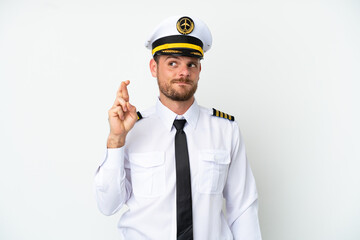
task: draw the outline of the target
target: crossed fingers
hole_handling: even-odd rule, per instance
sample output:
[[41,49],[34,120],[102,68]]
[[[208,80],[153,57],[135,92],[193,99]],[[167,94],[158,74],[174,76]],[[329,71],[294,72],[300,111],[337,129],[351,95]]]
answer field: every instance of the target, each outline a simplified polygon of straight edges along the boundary
[[128,92],[127,87],[130,83],[129,79],[125,81],[121,82],[121,84],[117,92],[116,98],[113,105],[113,109],[117,114],[121,120],[124,120],[124,113],[128,111],[129,109],[129,96]]

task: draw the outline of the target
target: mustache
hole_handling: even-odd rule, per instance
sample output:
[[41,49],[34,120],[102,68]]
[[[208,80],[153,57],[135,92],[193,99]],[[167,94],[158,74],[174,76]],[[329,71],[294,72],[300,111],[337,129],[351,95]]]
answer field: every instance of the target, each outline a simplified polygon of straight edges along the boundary
[[181,83],[192,84],[192,81],[186,78],[178,78],[180,79],[175,79],[171,80],[171,83]]

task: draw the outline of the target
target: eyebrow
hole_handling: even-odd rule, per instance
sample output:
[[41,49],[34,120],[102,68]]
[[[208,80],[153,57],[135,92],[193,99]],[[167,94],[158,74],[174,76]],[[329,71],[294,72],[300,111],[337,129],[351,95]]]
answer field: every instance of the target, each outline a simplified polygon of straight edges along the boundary
[[[170,59],[172,59],[179,60],[180,58],[180,56],[168,55],[164,61],[166,61]],[[200,62],[199,60],[191,59],[185,64],[194,64],[198,65]]]
[[179,57],[178,56],[168,55],[165,60],[167,60],[171,58],[179,59]]

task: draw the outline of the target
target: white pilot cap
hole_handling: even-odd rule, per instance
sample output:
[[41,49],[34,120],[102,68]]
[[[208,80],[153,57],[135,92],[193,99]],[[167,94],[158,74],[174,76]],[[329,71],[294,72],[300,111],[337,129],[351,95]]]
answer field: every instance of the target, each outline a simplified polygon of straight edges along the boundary
[[201,20],[195,17],[183,16],[174,16],[166,19],[158,25],[145,43],[146,48],[152,50],[152,55],[177,55],[194,57],[203,58],[205,52],[211,48],[212,42],[212,36],[210,31],[206,24]]

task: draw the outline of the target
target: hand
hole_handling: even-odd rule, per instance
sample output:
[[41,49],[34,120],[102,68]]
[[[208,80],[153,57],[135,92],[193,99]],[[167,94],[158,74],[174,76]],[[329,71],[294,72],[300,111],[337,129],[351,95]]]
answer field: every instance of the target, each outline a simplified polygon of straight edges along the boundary
[[108,138],[107,147],[110,148],[118,148],[124,146],[127,133],[131,130],[137,120],[136,108],[129,103],[129,96],[127,88],[131,81],[127,80],[122,82],[117,92],[117,95],[114,103],[112,107],[108,112],[108,117],[110,128],[110,133]]

